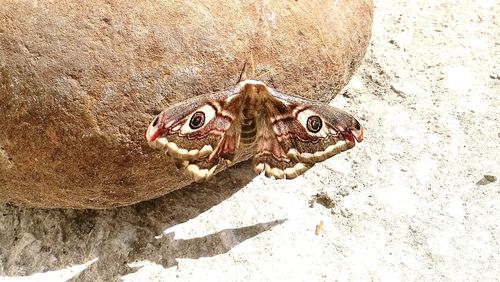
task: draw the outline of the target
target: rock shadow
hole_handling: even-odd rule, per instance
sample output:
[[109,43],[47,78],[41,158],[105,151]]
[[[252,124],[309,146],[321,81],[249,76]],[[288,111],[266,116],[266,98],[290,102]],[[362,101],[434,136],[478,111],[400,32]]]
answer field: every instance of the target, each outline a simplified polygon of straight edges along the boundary
[[137,261],[146,260],[159,264],[167,268],[177,265],[177,258],[197,258],[213,256],[227,252],[240,243],[282,223],[284,220],[272,221],[239,228],[224,230],[202,237],[185,240],[174,238],[173,234],[162,234],[166,229],[189,220],[217,205],[241,189],[255,177],[248,162],[243,162],[230,168],[219,174],[211,181],[201,184],[196,183],[156,199],[129,206],[107,210],[84,210],[56,209],[50,210],[21,208],[10,205],[0,205],[0,276],[22,276],[40,272],[54,271],[85,263],[97,258],[98,260],[71,280],[76,281],[101,280],[106,281],[117,280],[123,275],[138,270],[127,265]]

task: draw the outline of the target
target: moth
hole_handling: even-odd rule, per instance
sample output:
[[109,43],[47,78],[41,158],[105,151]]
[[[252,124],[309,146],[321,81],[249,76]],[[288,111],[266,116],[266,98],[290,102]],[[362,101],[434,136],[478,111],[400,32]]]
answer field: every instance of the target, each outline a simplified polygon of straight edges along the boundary
[[284,94],[256,80],[245,80],[230,89],[210,94],[198,96],[172,105],[153,118],[146,132],[147,140],[152,147],[166,151],[175,161],[177,167],[184,170],[197,182],[205,181],[211,178],[215,172],[233,161],[252,157],[255,172],[279,179],[292,179],[302,174],[316,164],[355,146],[355,142],[361,142],[363,138],[363,130],[359,122],[351,115],[341,110],[306,99]]

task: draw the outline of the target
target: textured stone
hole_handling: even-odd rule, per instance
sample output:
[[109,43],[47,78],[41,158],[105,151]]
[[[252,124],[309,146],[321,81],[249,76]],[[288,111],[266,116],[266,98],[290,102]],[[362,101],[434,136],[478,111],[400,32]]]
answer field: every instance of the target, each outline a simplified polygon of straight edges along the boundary
[[54,2],[4,1],[0,9],[0,201],[39,207],[105,208],[129,204],[156,197],[187,185],[191,181],[177,170],[171,161],[146,145],[144,134],[151,117],[166,106],[192,96],[223,89],[235,84],[244,61],[254,56],[256,77],[287,93],[326,101],[331,98],[346,84],[363,57],[370,38],[373,6],[370,0],[336,1],[205,1],[112,2],[97,1],[89,2],[74,1]]

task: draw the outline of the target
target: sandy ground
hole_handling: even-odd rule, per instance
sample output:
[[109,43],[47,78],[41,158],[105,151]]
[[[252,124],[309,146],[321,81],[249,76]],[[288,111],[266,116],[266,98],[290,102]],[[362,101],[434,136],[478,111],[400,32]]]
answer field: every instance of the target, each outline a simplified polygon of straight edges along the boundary
[[[193,185],[155,200],[128,207],[106,211],[47,210],[25,209],[0,204],[0,280],[74,280],[177,281],[211,279],[241,281],[277,280],[298,281],[372,280],[379,281],[403,280],[470,281],[495,281],[500,275],[500,181],[492,176],[500,177],[500,19],[500,4],[496,0],[466,1],[411,1],[377,1],[372,43],[363,64],[349,85],[332,103],[357,115],[365,126],[366,140],[352,150],[315,166],[302,177],[289,181],[281,181],[251,176],[249,164],[243,163],[221,174],[216,180],[204,185]],[[323,192],[321,204],[310,202]],[[316,227],[321,221],[322,227],[316,236]]]

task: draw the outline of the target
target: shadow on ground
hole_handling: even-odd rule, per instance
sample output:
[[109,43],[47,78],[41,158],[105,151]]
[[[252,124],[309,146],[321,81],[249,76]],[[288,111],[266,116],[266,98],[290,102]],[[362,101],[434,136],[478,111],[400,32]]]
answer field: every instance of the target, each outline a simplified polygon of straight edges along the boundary
[[[135,261],[147,260],[165,267],[175,267],[177,258],[196,258],[213,256],[224,253],[246,240],[283,222],[282,220],[257,224],[240,228],[223,230],[203,237],[186,240],[174,240],[174,234],[166,234],[159,236],[166,229],[189,220],[197,216],[224,201],[251,181],[255,175],[251,173],[250,164],[245,162],[228,169],[217,176],[217,180],[202,184],[193,184],[183,189],[175,191],[163,197],[131,206],[107,210],[79,210],[59,209],[49,210],[22,208],[9,205],[0,205],[0,275],[17,276],[62,269],[78,264],[82,264],[97,258],[98,260],[72,280],[115,280],[125,274],[136,271],[127,265]],[[35,258],[32,254],[38,254]]]

